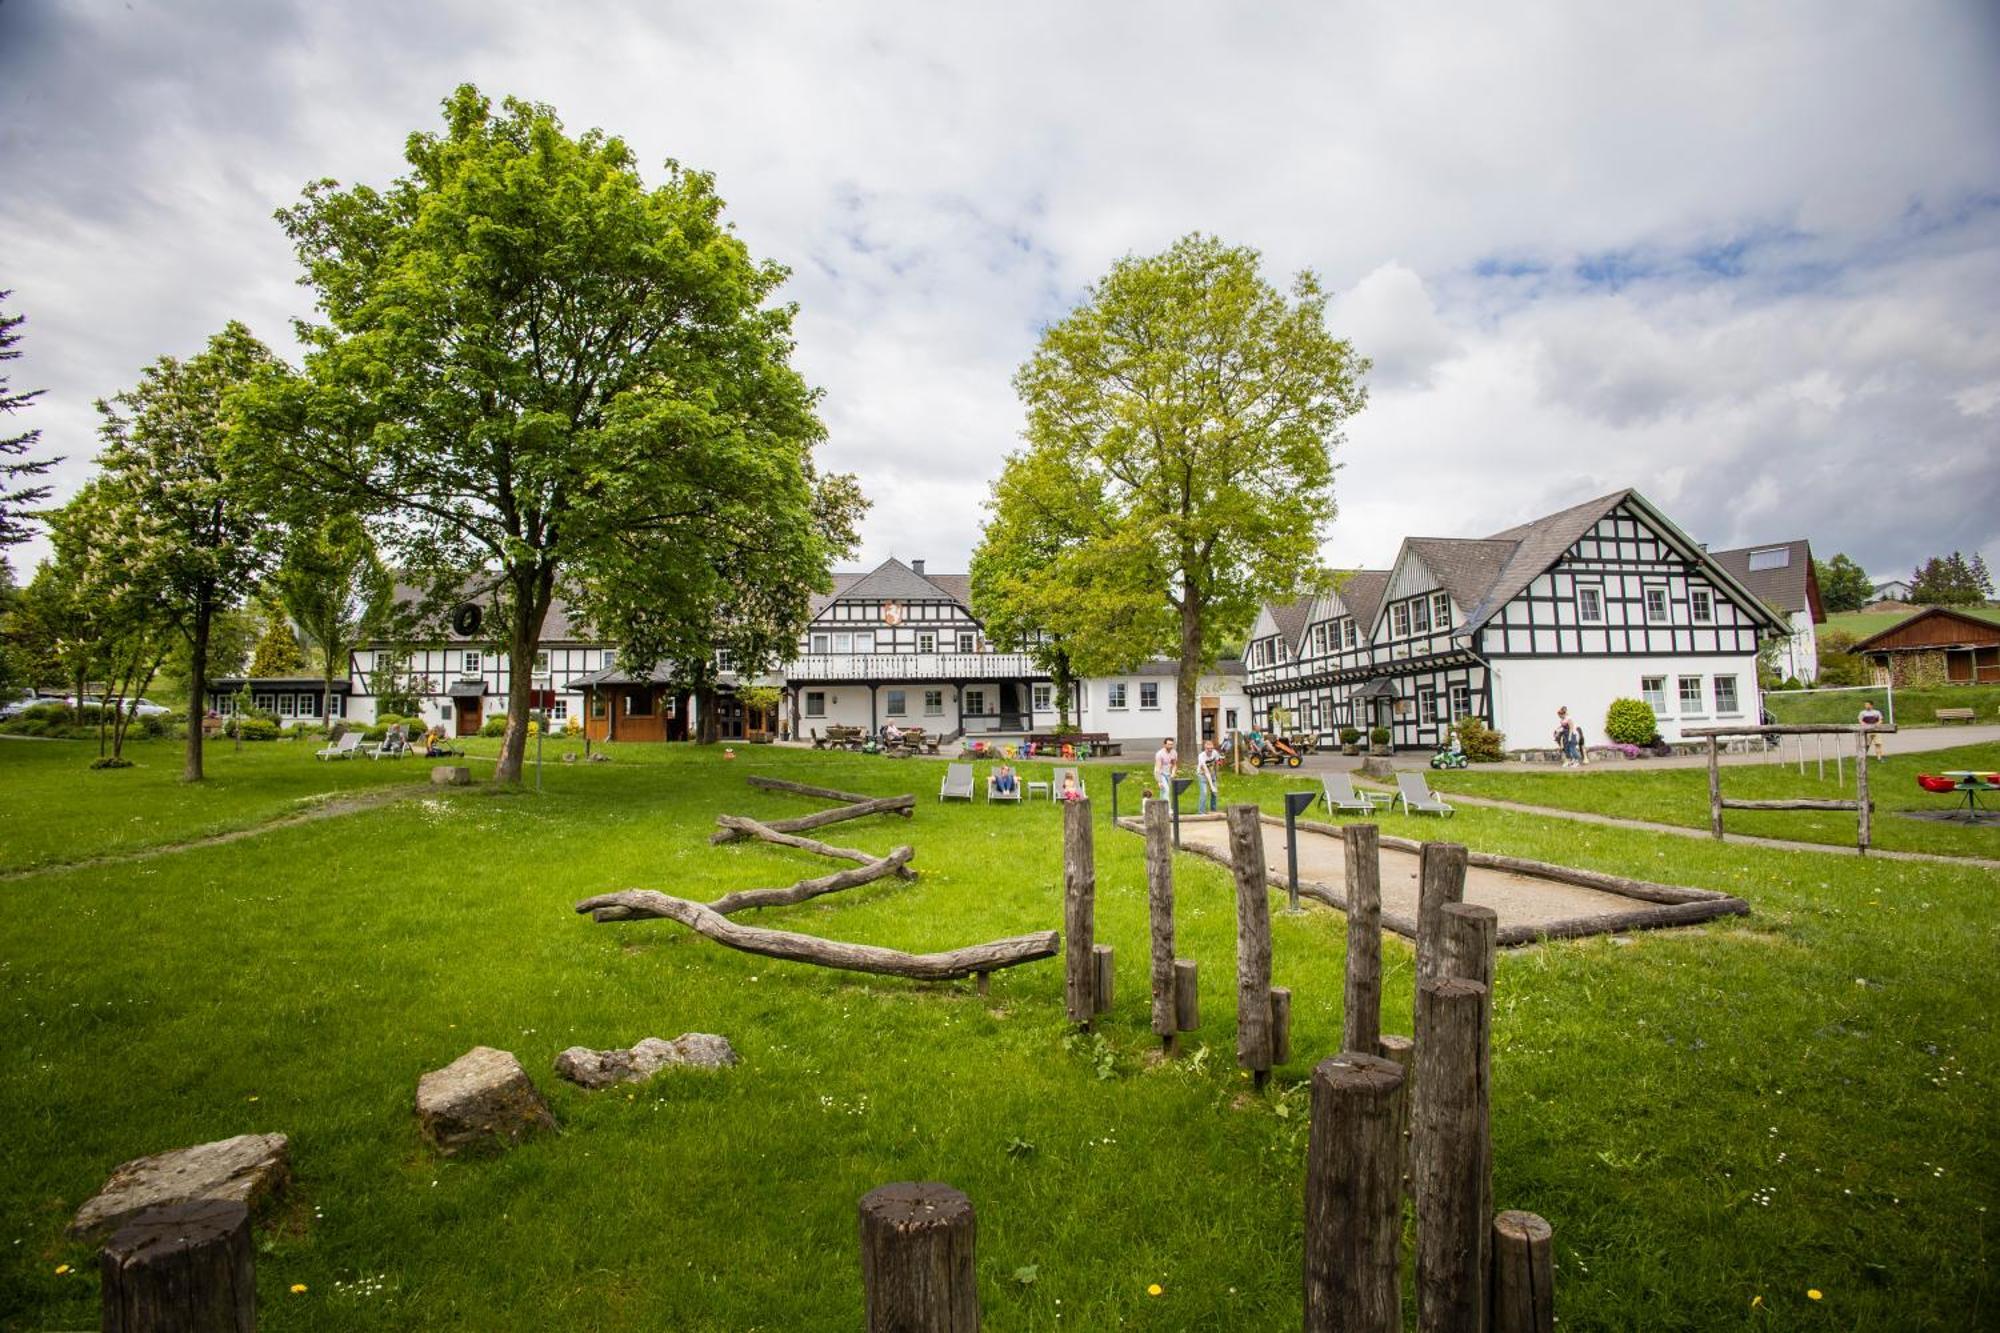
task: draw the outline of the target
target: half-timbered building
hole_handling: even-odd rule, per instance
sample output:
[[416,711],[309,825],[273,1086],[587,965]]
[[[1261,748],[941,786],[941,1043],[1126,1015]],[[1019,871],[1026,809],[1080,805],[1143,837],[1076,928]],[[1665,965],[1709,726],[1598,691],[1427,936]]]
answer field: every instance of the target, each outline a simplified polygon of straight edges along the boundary
[[1711,552],[1709,557],[1787,621],[1789,632],[1777,641],[1774,666],[1778,677],[1810,684],[1819,676],[1816,627],[1827,620],[1809,544],[1804,538],[1772,544]]

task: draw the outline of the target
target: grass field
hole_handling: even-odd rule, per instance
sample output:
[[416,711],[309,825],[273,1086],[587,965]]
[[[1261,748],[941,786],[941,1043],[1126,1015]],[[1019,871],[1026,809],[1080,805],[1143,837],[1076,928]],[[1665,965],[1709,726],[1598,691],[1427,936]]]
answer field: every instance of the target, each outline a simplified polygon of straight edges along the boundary
[[[1974,708],[1978,721],[1988,723],[2000,722],[2000,685],[1984,684],[1901,689],[1894,691],[1895,722],[1900,727],[1937,727],[1936,710],[1948,708]],[[1767,691],[1762,698],[1774,721],[1781,723],[1828,722],[1854,724],[1865,700],[1872,700],[1879,710],[1889,708],[1888,692],[1878,689],[1870,691],[1816,692],[1792,691]]]
[[[815,803],[744,788],[746,770],[922,798],[916,818],[843,824],[839,841],[881,851],[908,840],[924,875],[762,914],[761,923],[907,948],[941,948],[1060,924],[1058,812],[1050,806],[936,805],[937,764],[752,748],[733,764],[689,747],[645,747],[598,766],[551,766],[541,796],[454,790],[165,857],[49,870],[0,885],[0,1029],[13,1060],[0,1093],[0,1327],[94,1327],[93,1255],[61,1239],[65,1220],[119,1160],[253,1129],[291,1133],[298,1179],[260,1241],[263,1327],[286,1329],[853,1329],[860,1321],[853,1202],[885,1181],[941,1178],[969,1192],[978,1210],[980,1297],[991,1329],[1297,1328],[1307,1075],[1339,1033],[1343,919],[1324,910],[1274,918],[1276,981],[1295,990],[1295,1059],[1258,1098],[1233,1068],[1233,898],[1225,872],[1193,857],[1179,860],[1181,952],[1201,961],[1203,1026],[1178,1064],[1150,1059],[1140,840],[1109,828],[1104,769],[1089,770],[1099,816],[1099,938],[1118,950],[1118,1004],[1095,1039],[1066,1034],[1057,961],[996,974],[988,1001],[967,983],[926,985],[837,974],[729,952],[665,922],[594,925],[569,909],[592,891],[643,884],[696,897],[818,873],[824,863],[777,848],[706,843],[718,810],[779,817]],[[1754,915],[1691,930],[1539,946],[1500,959],[1494,1012],[1496,1203],[1540,1211],[1556,1228],[1562,1329],[1974,1328],[1994,1318],[1995,1158],[1997,877],[1969,869],[1766,852],[1467,808],[1445,826],[1389,815],[1386,830],[1724,890],[1749,899]],[[73,858],[131,845],[121,822],[47,808],[113,810],[158,837],[281,812],[332,785],[394,780],[265,746],[199,798],[175,785],[171,746],[136,746],[140,769],[81,776],[83,746],[0,745],[0,844]],[[415,1079],[479,1042],[514,1050],[550,1096],[564,1130],[493,1161],[441,1162],[421,1145],[411,1108]],[[587,1095],[549,1074],[555,1052],[692,1030],[724,1033],[744,1056],[738,1069]],[[1409,1030],[1411,954],[1390,937],[1385,1026]],[[1234,779],[1225,794],[1276,808],[1288,780]]]

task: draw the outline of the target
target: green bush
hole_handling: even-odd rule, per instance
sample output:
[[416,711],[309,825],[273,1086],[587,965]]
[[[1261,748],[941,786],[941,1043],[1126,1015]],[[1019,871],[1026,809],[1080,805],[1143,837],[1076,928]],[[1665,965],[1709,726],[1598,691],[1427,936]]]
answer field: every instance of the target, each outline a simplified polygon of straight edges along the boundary
[[1383,726],[1378,726],[1371,729],[1369,734],[1372,745],[1383,746],[1390,743],[1392,735],[1391,728]]
[[1355,745],[1361,740],[1362,732],[1356,727],[1349,726],[1340,728],[1338,733],[1340,741],[1345,745]]
[[507,719],[505,714],[496,714],[486,718],[480,729],[480,736],[488,738],[498,738],[505,734]]
[[1504,750],[1505,736],[1476,717],[1468,716],[1460,719],[1455,725],[1460,747],[1470,760],[1477,762],[1501,762],[1505,757]]
[[276,721],[253,713],[231,720],[225,729],[225,734],[234,737],[239,729],[243,740],[252,742],[263,741],[276,741],[282,730]]
[[1604,735],[1611,742],[1636,746],[1650,746],[1659,734],[1657,719],[1651,707],[1640,699],[1620,698],[1612,701],[1607,710],[1604,725]]

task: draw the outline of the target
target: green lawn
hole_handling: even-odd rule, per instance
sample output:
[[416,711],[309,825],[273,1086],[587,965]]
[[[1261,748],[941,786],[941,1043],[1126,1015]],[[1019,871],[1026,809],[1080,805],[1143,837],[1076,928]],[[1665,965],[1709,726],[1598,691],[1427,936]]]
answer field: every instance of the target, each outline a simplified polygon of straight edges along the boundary
[[[707,844],[716,811],[783,816],[816,803],[746,789],[746,770],[922,799],[915,819],[843,824],[838,841],[880,850],[911,841],[923,874],[764,914],[762,923],[908,948],[941,948],[1060,924],[1058,813],[1051,807],[937,806],[936,763],[783,751],[645,747],[604,765],[552,765],[539,798],[455,790],[155,860],[53,870],[0,885],[0,1025],[13,1066],[0,1091],[0,1326],[28,1329],[94,1326],[94,1260],[61,1226],[116,1162],[146,1152],[252,1130],[291,1133],[298,1178],[258,1255],[267,1329],[853,1329],[860,1321],[853,1202],[884,1181],[941,1178],[969,1192],[978,1210],[981,1296],[989,1328],[1297,1328],[1307,1074],[1339,1033],[1343,919],[1325,910],[1274,918],[1276,981],[1295,990],[1295,1060],[1258,1099],[1233,1068],[1233,910],[1226,873],[1194,857],[1179,861],[1181,952],[1201,960],[1203,1027],[1177,1065],[1149,1059],[1141,842],[1099,822],[1099,939],[1117,947],[1119,999],[1098,1040],[1066,1036],[1058,961],[996,974],[992,992],[836,974],[726,951],[665,921],[595,925],[569,911],[587,893],[637,884],[698,897],[818,873],[825,863],[777,848]],[[1556,1226],[1561,1328],[1971,1328],[1993,1319],[1996,1165],[1996,877],[1972,870],[1743,849],[1468,808],[1445,825],[1390,815],[1384,829],[1725,890],[1748,898],[1754,915],[1691,930],[1541,946],[1501,958],[1494,1019],[1496,1203],[1539,1211]],[[439,1162],[419,1142],[411,1106],[416,1078],[479,1042],[514,1050],[549,1094],[565,1131],[492,1161]],[[581,1093],[548,1072],[558,1050],[692,1030],[727,1034],[745,1062],[722,1075],[670,1075],[633,1092]],[[10,850],[76,790],[50,746],[0,745],[0,836]],[[169,747],[138,747],[139,769],[91,776],[90,801],[163,823],[184,806]],[[281,809],[362,769],[247,755],[233,818]],[[1411,954],[1390,938],[1385,1023],[1408,1031]],[[1274,807],[1293,780],[1232,779],[1225,792]],[[72,819],[81,855],[100,826]],[[1102,821],[1107,771],[1089,769]]]
[[[1894,694],[1895,722],[1900,727],[1937,727],[1935,710],[1947,708],[1973,708],[1980,723],[2000,723],[2000,685],[1986,684],[1897,689]],[[1767,691],[1762,698],[1776,723],[1832,722],[1846,724],[1855,723],[1864,702],[1872,700],[1878,709],[1887,710],[1890,698],[1886,691],[1819,693],[1784,691]]]
[[[1694,828],[1708,828],[1709,804],[1706,767],[1654,768],[1642,761],[1606,761],[1582,770],[1528,772],[1473,769],[1429,774],[1437,789]],[[2000,746],[1991,743],[1888,758],[1870,767],[1870,796],[1875,807],[1870,836],[1875,847],[2000,859],[2000,825],[1953,825],[1899,818],[1897,810],[1946,810],[1959,798],[1927,793],[1916,785],[1916,774],[1981,769],[2000,771]],[[1856,784],[1853,763],[1837,765],[1829,747],[1823,773],[1808,736],[1802,776],[1789,739],[1781,752],[1788,762],[1722,767],[1723,796],[1741,799],[1854,799]],[[1855,813],[1804,811],[1767,812],[1727,810],[1724,827],[1730,832],[1853,847],[1857,839]]]

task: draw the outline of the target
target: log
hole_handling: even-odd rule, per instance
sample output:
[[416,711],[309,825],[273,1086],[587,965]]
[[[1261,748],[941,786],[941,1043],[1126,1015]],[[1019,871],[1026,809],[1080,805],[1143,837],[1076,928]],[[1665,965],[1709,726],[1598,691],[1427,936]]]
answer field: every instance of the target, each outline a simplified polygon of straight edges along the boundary
[[1401,1300],[1397,1266],[1401,1231],[1400,1108],[1405,1080],[1404,1070],[1393,1061],[1347,1051],[1321,1062],[1313,1071],[1307,1160],[1304,1235],[1304,1328],[1310,1332],[1401,1330]]
[[[874,854],[859,849],[838,847],[785,831],[780,825],[767,825],[747,817],[724,814],[717,817],[719,823],[725,826],[725,830],[777,844],[805,850],[834,859],[848,860],[863,864],[871,864],[880,859]],[[915,878],[915,872],[904,867],[897,873],[904,878]]]
[[1482,1081],[1478,1047],[1489,999],[1488,988],[1475,981],[1444,977],[1423,982],[1418,995],[1412,1156],[1417,1217],[1417,1309],[1419,1333],[1478,1333],[1485,1325],[1489,1270],[1490,1222],[1481,1205],[1489,1190],[1488,1088]]
[[1270,1019],[1272,1038],[1272,1061],[1274,1067],[1289,1063],[1291,1056],[1291,1020],[1292,996],[1289,988],[1274,987],[1269,990],[1270,1004]]
[[948,980],[1045,959],[1058,954],[1060,940],[1056,931],[1043,931],[939,953],[917,955],[887,948],[828,940],[816,936],[740,925],[699,903],[648,890],[627,890],[583,900],[576,907],[577,912],[594,914],[606,907],[624,907],[630,915],[611,919],[654,917],[674,920],[724,946],[750,953],[842,970],[926,980]]
[[1712,837],[1720,841],[1724,836],[1719,768],[1719,745],[1716,735],[1709,735],[1707,741],[1707,766],[1710,807],[1710,825]]
[[1411,1186],[1411,1105],[1414,1083],[1414,1038],[1396,1034],[1383,1034],[1377,1040],[1377,1054],[1397,1064],[1404,1072],[1404,1079],[1398,1100],[1399,1138],[1398,1150],[1399,1174],[1403,1196],[1408,1198]]
[[1554,1333],[1552,1229],[1547,1221],[1534,1213],[1510,1210],[1501,1213],[1493,1220],[1493,1270],[1491,1316],[1493,1333]]
[[1456,902],[1444,905],[1441,915],[1443,975],[1476,981],[1491,988],[1493,982],[1497,933],[1497,913],[1484,905]]
[[825,894],[866,884],[891,875],[902,875],[915,852],[908,845],[895,848],[886,857],[874,862],[814,879],[804,880],[783,888],[742,890],[730,893],[708,904],[711,910],[723,915],[753,908],[793,905]]
[[1512,926],[1499,931],[1496,943],[1503,947],[1512,947],[1547,939],[1572,938],[1633,930],[1665,928],[1697,923],[1726,915],[1749,915],[1749,905],[1741,899],[1724,896],[1716,899],[1606,913],[1527,925]]
[[1198,962],[1191,959],[1177,959],[1174,963],[1174,1004],[1175,1026],[1178,1033],[1196,1030],[1200,1026],[1198,995]]
[[1069,942],[1065,963],[1065,993],[1066,1013],[1070,1022],[1088,1028],[1096,1012],[1094,996],[1094,843],[1088,798],[1064,803],[1063,842],[1064,889],[1064,930]]
[[1146,843],[1145,858],[1150,919],[1151,982],[1152,1000],[1151,1019],[1153,1032],[1171,1045],[1179,1029],[1176,1018],[1174,887],[1171,830],[1167,801],[1148,800],[1144,804],[1143,815]]
[[1857,737],[1857,751],[1856,762],[1857,770],[1856,805],[1858,817],[1857,834],[1857,845],[1859,854],[1865,856],[1869,848],[1871,840],[1871,814],[1869,762],[1869,737],[1864,733]]
[[1373,823],[1357,822],[1342,829],[1346,898],[1346,952],[1342,1044],[1342,1051],[1374,1051],[1380,1027],[1381,959],[1381,919],[1379,830]]
[[[907,813],[914,808],[914,795],[902,795],[888,798],[872,798],[852,804],[799,817],[772,822],[764,826],[777,832],[797,833],[839,822],[885,813]],[[740,817],[718,816],[717,822],[724,826],[710,837],[711,843],[720,844],[736,841],[751,831],[739,826]]]
[[1857,801],[1807,798],[1765,799],[1746,799],[1724,798],[1720,802],[1722,809],[1781,811],[1806,810],[1829,811],[1857,811],[1859,807]]
[[1108,1013],[1113,1008],[1114,976],[1113,946],[1097,943],[1092,948],[1093,978],[1093,1004],[1094,1014]]
[[1463,901],[1468,849],[1461,845],[1426,841],[1420,851],[1418,924],[1417,941],[1417,980],[1419,984],[1443,975],[1441,946],[1442,910],[1446,903]]
[[149,1209],[117,1229],[100,1256],[100,1322],[106,1333],[253,1333],[257,1322],[254,1259],[248,1210],[240,1200],[196,1199]]
[[1252,804],[1235,804],[1227,812],[1231,865],[1236,883],[1238,915],[1237,948],[1238,1005],[1237,1022],[1237,1059],[1240,1067],[1250,1070],[1258,1079],[1259,1087],[1271,1068],[1273,1047],[1270,1020],[1271,944],[1269,890],[1266,879],[1263,840],[1258,808]]
[[1585,887],[1595,888],[1646,901],[1671,904],[1722,899],[1728,896],[1715,891],[1627,878],[1602,872],[1485,852],[1471,852],[1467,862],[1473,866],[1503,870]]
[[971,1202],[962,1192],[939,1182],[885,1184],[862,1197],[858,1204],[861,1268],[868,1333],[976,1333],[979,1321],[975,1259],[976,1222]]
[[[849,805],[869,802],[880,798],[753,774],[746,776],[746,781],[753,787],[840,801]],[[898,811],[905,819],[913,816],[915,799],[913,794],[895,799],[909,802],[909,806]]]

